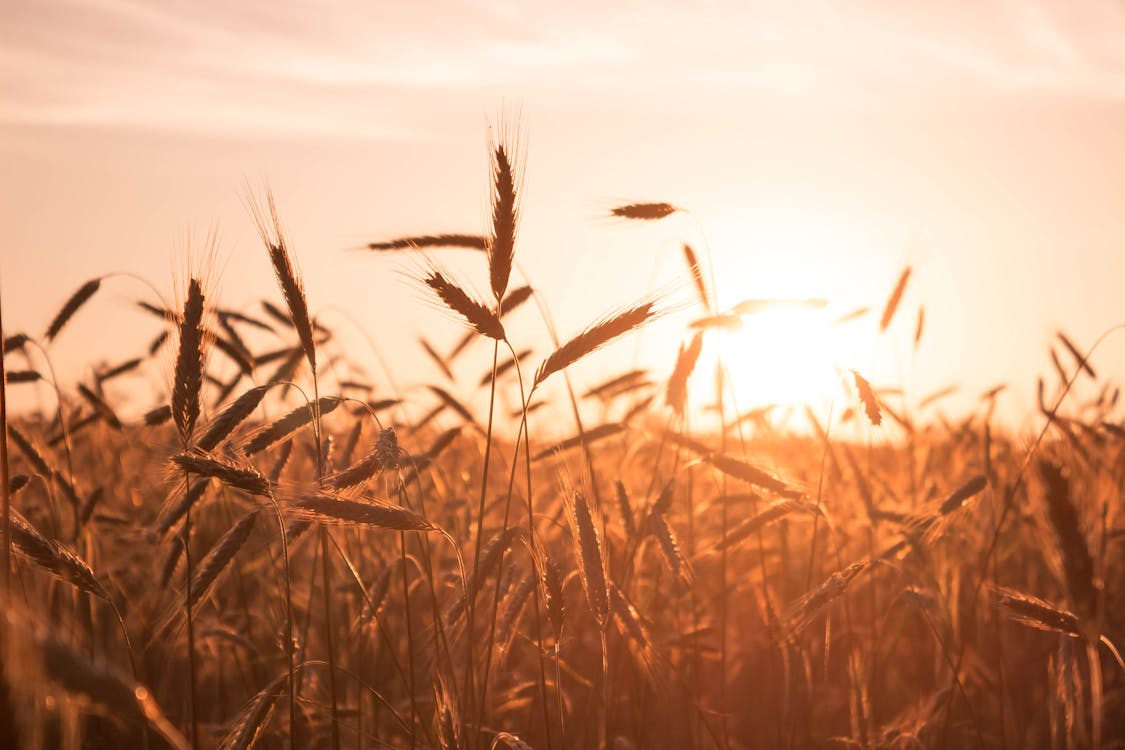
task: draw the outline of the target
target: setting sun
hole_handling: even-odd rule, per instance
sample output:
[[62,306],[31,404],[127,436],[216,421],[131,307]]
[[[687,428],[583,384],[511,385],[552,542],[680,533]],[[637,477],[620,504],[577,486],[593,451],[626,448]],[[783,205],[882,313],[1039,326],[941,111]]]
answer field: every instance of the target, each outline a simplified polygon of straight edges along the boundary
[[[724,261],[724,271],[716,276],[718,308],[730,316],[714,327],[701,359],[703,372],[712,372],[720,355],[731,379],[735,408],[743,412],[767,406],[780,406],[779,412],[808,404],[819,411],[841,394],[842,372],[855,368],[869,370],[874,364],[877,319],[869,313],[840,321],[855,309],[856,301],[887,293],[873,288],[857,267],[841,267],[840,259],[862,257],[870,251],[861,232],[815,210],[768,206],[751,213],[729,213],[718,218],[712,248]],[[702,389],[711,404],[715,395],[710,383]]]
[[716,350],[726,364],[733,386],[737,409],[744,410],[770,405],[789,406],[805,404],[819,405],[838,391],[835,369],[839,364],[833,353],[838,348],[822,310],[778,309],[745,318],[742,329],[722,334]]

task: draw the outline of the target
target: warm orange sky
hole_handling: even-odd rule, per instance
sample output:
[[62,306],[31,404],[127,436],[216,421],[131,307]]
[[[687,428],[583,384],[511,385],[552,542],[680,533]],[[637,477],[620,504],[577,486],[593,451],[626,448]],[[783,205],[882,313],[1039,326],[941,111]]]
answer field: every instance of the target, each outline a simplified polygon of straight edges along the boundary
[[[401,260],[342,252],[368,239],[425,231],[481,231],[487,218],[487,128],[504,106],[520,108],[527,144],[524,220],[516,254],[551,305],[564,333],[680,274],[679,239],[701,244],[695,224],[682,216],[652,227],[621,226],[599,217],[616,200],[665,200],[691,208],[707,232],[720,274],[719,295],[728,305],[750,296],[825,296],[836,313],[864,304],[880,308],[903,265],[915,266],[900,319],[878,358],[854,348],[840,356],[881,384],[907,383],[916,395],[958,381],[970,395],[1007,380],[1012,414],[1032,408],[1036,374],[1051,374],[1044,347],[1060,326],[1084,346],[1125,316],[1119,289],[1125,274],[1125,4],[1105,2],[765,3],[532,3],[64,2],[5,3],[0,12],[0,267],[7,329],[40,332],[66,296],[86,279],[118,268],[136,271],[168,291],[187,237],[218,227],[222,299],[234,307],[277,292],[241,196],[244,179],[273,186],[315,309],[338,305],[361,317],[406,381],[431,377],[413,364],[417,331],[449,343],[460,333],[403,280]],[[153,322],[129,308],[144,288],[116,279],[55,346],[62,368],[137,355],[155,330]],[[669,325],[641,338],[641,363],[670,369],[677,338]],[[636,345],[605,352],[580,377],[588,384],[607,368],[631,365]],[[1113,338],[1094,361],[1106,373],[1125,372],[1125,342]],[[800,352],[782,350],[740,359],[743,367],[781,368]],[[908,342],[919,303],[927,307],[927,333],[913,366]],[[529,315],[523,336],[542,337]]]

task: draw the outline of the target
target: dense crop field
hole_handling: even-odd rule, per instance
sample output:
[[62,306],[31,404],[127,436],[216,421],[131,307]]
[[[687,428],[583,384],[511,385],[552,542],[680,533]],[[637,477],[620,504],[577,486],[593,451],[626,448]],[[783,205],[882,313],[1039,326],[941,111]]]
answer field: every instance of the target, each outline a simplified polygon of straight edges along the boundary
[[[31,412],[7,416],[3,647],[0,747],[334,747],[487,748],[1118,747],[1125,743],[1125,669],[1117,650],[1125,625],[1122,491],[1125,445],[1116,384],[1094,369],[1097,359],[1060,334],[1050,379],[1039,381],[1041,433],[1015,436],[993,419],[994,390],[958,419],[940,417],[941,392],[912,402],[849,371],[836,414],[807,411],[808,431],[792,431],[731,407],[723,375],[696,365],[710,337],[765,307],[816,300],[751,300],[726,311],[713,305],[710,260],[685,246],[685,279],[699,314],[663,373],[627,369],[602,383],[571,383],[566,368],[645,327],[666,310],[666,299],[591,301],[589,328],[540,341],[509,341],[508,316],[537,314],[534,290],[513,282],[518,258],[519,170],[508,146],[493,147],[492,224],[485,235],[435,235],[372,243],[372,252],[420,253],[418,284],[465,334],[454,351],[418,350],[442,378],[401,392],[355,371],[304,289],[270,199],[254,212],[281,294],[235,311],[213,297],[204,272],[180,283],[175,305],[145,297],[156,340],[125,343],[106,333],[106,351],[137,350],[142,356],[106,366]],[[55,392],[49,347],[112,279],[104,277],[79,288],[39,337],[4,332],[6,387]],[[107,391],[142,372],[165,372],[166,395],[141,419],[122,419]],[[432,260],[438,247],[466,248],[487,268],[489,296],[480,300]],[[621,222],[659,222],[680,209],[665,203],[634,203],[610,211]],[[896,315],[910,269],[885,299],[871,301],[880,328],[915,323]],[[687,393],[718,380],[712,421],[693,418]],[[469,371],[463,351],[489,352],[490,372]],[[546,383],[565,383],[557,404],[539,400]]]

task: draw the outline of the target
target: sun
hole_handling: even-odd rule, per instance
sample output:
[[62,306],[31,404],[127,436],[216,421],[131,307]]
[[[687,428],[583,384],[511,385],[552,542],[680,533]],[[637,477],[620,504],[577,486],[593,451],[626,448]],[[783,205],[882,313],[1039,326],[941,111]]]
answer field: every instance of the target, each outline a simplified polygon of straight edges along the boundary
[[734,396],[740,409],[757,408],[768,404],[791,405],[819,402],[833,387],[836,379],[831,332],[824,318],[823,310],[782,307],[745,318],[741,329],[721,335],[717,348],[733,386]]
[[[792,422],[803,422],[803,406],[808,405],[821,414],[842,392],[843,373],[854,367],[866,372],[875,353],[876,331],[872,313],[849,318],[847,314],[862,304],[864,279],[839,262],[841,255],[856,252],[855,239],[830,218],[802,212],[778,212],[762,217],[742,215],[722,234],[742,243],[742,252],[717,255],[716,263],[732,270],[716,280],[719,310],[738,314],[739,326],[710,331],[700,366],[711,372],[721,359],[730,387],[724,395],[728,415],[774,406],[770,416],[774,422],[794,415]],[[712,403],[715,386],[709,385]]]

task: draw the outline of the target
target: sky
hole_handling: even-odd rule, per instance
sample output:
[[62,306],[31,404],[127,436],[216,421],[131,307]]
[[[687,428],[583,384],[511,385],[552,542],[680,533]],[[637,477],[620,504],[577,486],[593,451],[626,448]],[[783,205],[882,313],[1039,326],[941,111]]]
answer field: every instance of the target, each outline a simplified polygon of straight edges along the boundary
[[[1046,349],[1061,328],[1083,347],[1125,317],[1119,289],[1125,274],[1125,4],[1118,2],[575,2],[173,2],[44,0],[0,5],[0,281],[6,331],[41,332],[69,293],[91,277],[123,269],[143,277],[169,298],[213,231],[215,295],[228,307],[250,311],[261,296],[279,297],[247,207],[248,196],[273,190],[315,313],[340,326],[349,353],[385,385],[361,325],[401,384],[438,378],[419,351],[419,334],[447,348],[462,332],[420,289],[418,261],[354,251],[369,240],[434,231],[484,232],[488,221],[488,139],[514,133],[524,175],[517,261],[548,304],[562,336],[655,289],[670,290],[672,313],[634,340],[598,354],[574,373],[584,385],[636,364],[666,374],[694,315],[679,248],[684,241],[702,250],[724,306],[752,297],[824,297],[830,304],[818,322],[782,316],[755,321],[723,344],[742,405],[808,396],[814,370],[857,368],[878,386],[901,387],[916,398],[953,383],[962,387],[946,408],[964,413],[993,384],[1009,383],[1000,408],[1018,426],[1031,425],[1037,375],[1053,376]],[[96,363],[137,356],[160,327],[133,304],[154,293],[130,277],[114,277],[50,349],[59,373],[88,374]],[[665,200],[690,210],[653,225],[624,224],[605,217],[613,204]],[[873,325],[902,268],[914,269],[895,324],[876,340]],[[481,292],[488,287],[480,257],[450,250],[435,256]],[[159,372],[114,386],[122,399],[150,407],[164,388]],[[1125,371],[1125,341],[1111,335],[1092,360],[1104,376]],[[525,312],[512,333],[545,354],[543,323]],[[826,320],[861,305],[876,309],[868,320],[833,328]],[[927,321],[917,352],[911,342],[920,305]],[[458,387],[468,400],[478,377],[475,368]]]

